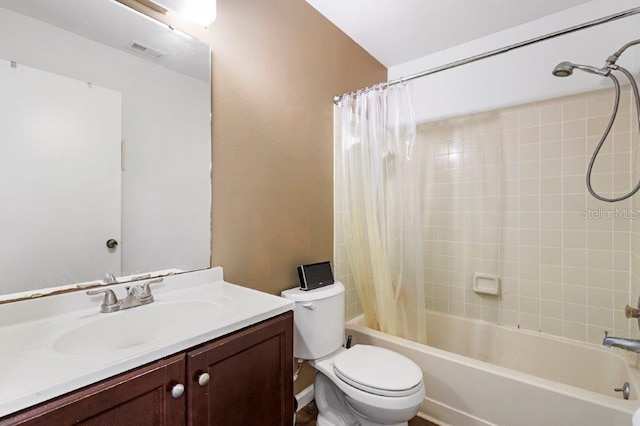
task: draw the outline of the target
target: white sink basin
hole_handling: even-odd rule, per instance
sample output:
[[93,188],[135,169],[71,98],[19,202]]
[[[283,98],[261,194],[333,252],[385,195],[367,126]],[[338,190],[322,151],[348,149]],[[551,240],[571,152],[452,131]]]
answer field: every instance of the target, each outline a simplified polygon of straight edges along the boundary
[[172,338],[183,329],[181,325],[197,319],[201,321],[213,321],[223,313],[225,304],[222,300],[217,302],[207,301],[186,301],[159,303],[158,302],[113,313],[100,314],[100,318],[72,329],[58,337],[53,343],[53,349],[58,353],[70,355],[89,355],[102,354],[127,349],[148,343]]

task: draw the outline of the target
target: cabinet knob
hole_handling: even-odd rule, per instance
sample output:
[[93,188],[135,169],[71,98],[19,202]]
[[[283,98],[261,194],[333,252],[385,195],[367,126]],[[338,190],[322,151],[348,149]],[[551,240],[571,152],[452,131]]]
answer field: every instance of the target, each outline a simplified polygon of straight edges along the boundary
[[171,388],[171,396],[175,399],[177,399],[181,397],[184,393],[185,388],[183,384],[178,383]]
[[209,383],[210,379],[210,375],[207,373],[202,373],[198,375],[197,380],[198,384],[201,386],[205,386]]

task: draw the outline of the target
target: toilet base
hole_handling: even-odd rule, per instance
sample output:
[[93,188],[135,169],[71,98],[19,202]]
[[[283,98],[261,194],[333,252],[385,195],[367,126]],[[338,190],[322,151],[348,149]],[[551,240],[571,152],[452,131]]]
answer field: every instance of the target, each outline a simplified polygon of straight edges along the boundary
[[347,401],[346,404],[350,409],[353,416],[357,419],[360,426],[408,426],[408,422],[392,423],[382,423],[374,421],[362,415],[355,410]]
[[[356,425],[363,426],[408,426],[408,422],[400,423],[392,425],[382,425],[379,423],[371,423],[365,420],[365,422],[360,421],[359,423],[356,423]],[[336,424],[335,423],[331,423],[331,421],[326,419],[320,414],[319,413],[317,420],[317,426],[336,426]]]
[[335,386],[331,382],[326,376],[318,372],[314,382],[314,398],[319,412],[317,422],[319,426],[358,426],[359,422],[351,413],[347,407],[344,400],[344,394]]

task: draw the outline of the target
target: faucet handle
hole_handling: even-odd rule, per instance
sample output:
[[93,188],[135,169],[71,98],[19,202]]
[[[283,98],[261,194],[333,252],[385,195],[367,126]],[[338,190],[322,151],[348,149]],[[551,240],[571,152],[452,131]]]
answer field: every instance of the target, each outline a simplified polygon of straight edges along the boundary
[[113,290],[109,289],[105,289],[101,290],[90,290],[85,293],[88,295],[96,295],[104,293],[105,295],[102,304],[100,308],[100,312],[105,313],[114,312],[120,309],[120,304]]
[[625,317],[628,318],[640,318],[640,310],[636,308],[632,308],[631,306],[627,305],[625,307]]
[[609,331],[604,330],[606,331],[604,331],[605,339],[609,336],[608,335]]
[[153,298],[151,291],[150,286],[154,284],[160,283],[163,281],[163,277],[153,280],[147,282],[142,285],[142,290],[140,296],[141,297],[148,297]]

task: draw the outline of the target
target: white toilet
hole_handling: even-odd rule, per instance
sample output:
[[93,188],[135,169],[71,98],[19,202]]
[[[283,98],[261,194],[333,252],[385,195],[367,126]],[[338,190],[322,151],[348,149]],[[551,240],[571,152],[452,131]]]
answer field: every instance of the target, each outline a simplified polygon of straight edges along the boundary
[[335,426],[358,425],[366,426],[389,425],[405,425],[417,412],[425,396],[422,372],[413,361],[390,350],[368,345],[355,345],[349,349],[343,348],[344,334],[345,287],[338,282],[332,285],[304,292],[299,287],[282,292],[282,296],[295,302],[294,317],[294,357],[308,361],[317,371],[314,387],[315,400],[319,410],[318,426]]

